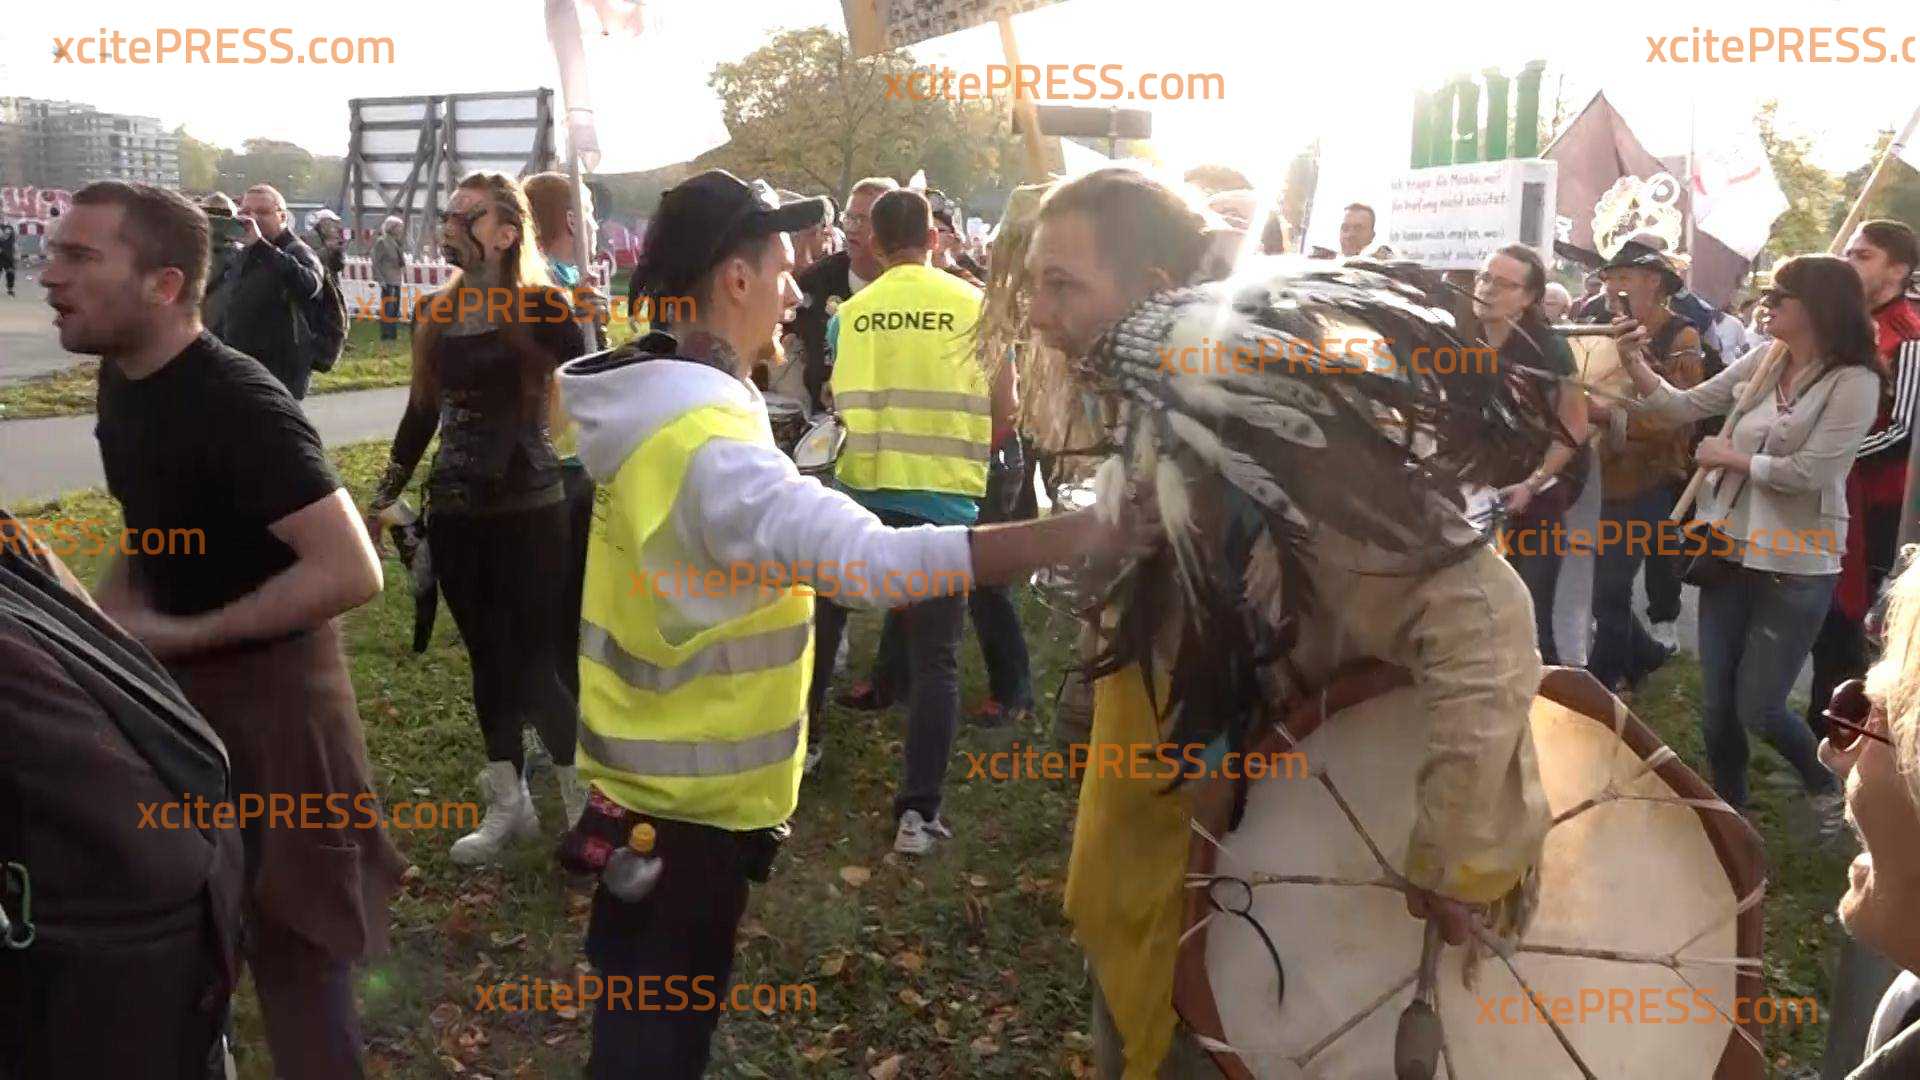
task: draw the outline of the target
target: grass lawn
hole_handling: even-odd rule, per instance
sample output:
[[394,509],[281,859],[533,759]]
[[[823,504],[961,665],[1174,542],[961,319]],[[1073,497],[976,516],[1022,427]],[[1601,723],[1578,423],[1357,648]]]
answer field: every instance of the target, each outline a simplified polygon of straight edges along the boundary
[[[901,711],[856,715],[833,707],[827,718],[828,757],[803,789],[794,831],[769,885],[756,888],[741,940],[736,981],[814,986],[814,1008],[722,1019],[712,1076],[1012,1077],[1086,1075],[1088,979],[1060,911],[1075,792],[1068,783],[966,781],[966,758],[954,756],[946,811],[959,835],[933,857],[911,864],[891,854],[890,796],[899,767]],[[419,871],[393,909],[395,953],[363,970],[360,987],[374,1077],[557,1077],[578,1075],[590,1039],[587,1013],[477,1011],[476,986],[526,978],[569,979],[579,964],[588,890],[563,880],[550,859],[561,816],[551,776],[536,772],[532,782],[548,842],[523,847],[502,867],[464,872],[447,861],[448,832],[397,832],[393,838]],[[387,592],[346,619],[356,685],[377,781],[386,799],[470,801],[483,752],[470,707],[467,660],[444,608],[428,654],[410,653],[412,606],[398,565],[389,565]],[[1821,845],[1802,797],[1778,791],[1756,775],[1757,811],[1773,868],[1767,903],[1767,992],[1783,997],[1814,996],[1824,1008],[1841,933],[1831,912],[1852,852]],[[1703,763],[1693,709],[1698,671],[1682,660],[1661,673],[1639,694],[1635,710],[1697,768]],[[1071,649],[1071,623],[1028,597],[1022,606],[1040,695],[1050,699]],[[1797,1074],[1817,1063],[1825,1041],[1823,1024],[1767,1029],[1769,1058]],[[244,1078],[270,1076],[261,1030],[249,990],[242,993],[239,1025]],[[362,502],[385,461],[384,445],[363,445],[339,451],[335,459]],[[118,520],[105,495],[83,492],[50,509],[15,507],[20,514]],[[1027,730],[993,736],[963,728],[957,749],[979,751],[1048,740],[1039,721]],[[964,650],[964,700],[977,700],[985,687],[976,646]],[[862,615],[854,621],[856,668],[870,655],[878,618]],[[1787,771],[1771,750],[1757,749],[1755,772]],[[70,560],[85,581],[96,578],[101,560],[78,555]]]
[[[349,391],[408,385],[410,374],[409,336],[405,331],[393,342],[379,340],[379,322],[359,319],[352,320],[343,353],[333,370],[312,376],[308,396]],[[0,421],[86,414],[94,411],[98,361],[88,357],[67,370],[0,387]],[[612,344],[619,345],[634,335],[622,319],[610,329]],[[618,296],[625,296],[625,271],[615,279]]]

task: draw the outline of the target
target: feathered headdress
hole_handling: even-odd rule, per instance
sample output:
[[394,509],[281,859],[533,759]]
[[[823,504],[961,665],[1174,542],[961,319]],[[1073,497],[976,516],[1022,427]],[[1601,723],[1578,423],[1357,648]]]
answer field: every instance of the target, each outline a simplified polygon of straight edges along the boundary
[[1265,705],[1255,671],[1287,652],[1314,603],[1300,561],[1310,539],[1363,543],[1418,564],[1459,549],[1462,488],[1513,481],[1538,459],[1559,427],[1551,402],[1552,376],[1532,365],[1502,364],[1490,348],[1461,334],[1442,303],[1439,278],[1410,264],[1335,265],[1292,258],[1261,258],[1227,280],[1166,291],[1139,303],[1072,370],[1075,380],[1114,405],[1117,453],[1100,466],[1097,504],[1117,514],[1124,485],[1150,481],[1170,540],[1169,552],[1129,569],[1107,591],[1103,603],[1117,609],[1117,626],[1093,672],[1097,676],[1139,663],[1154,697],[1155,646],[1181,611],[1162,716],[1172,715],[1171,741],[1205,743],[1224,733],[1236,750]]

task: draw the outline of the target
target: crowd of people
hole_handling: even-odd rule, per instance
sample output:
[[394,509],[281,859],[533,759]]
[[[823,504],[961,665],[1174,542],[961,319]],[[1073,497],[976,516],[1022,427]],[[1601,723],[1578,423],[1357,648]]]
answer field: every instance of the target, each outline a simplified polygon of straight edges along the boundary
[[[892,850],[924,857],[955,832],[941,799],[959,724],[1031,725],[1037,698],[1015,590],[1039,569],[1085,562],[1095,577],[1163,545],[1162,498],[1132,485],[1102,508],[1037,512],[1046,465],[1019,421],[1021,364],[974,358],[991,259],[950,197],[871,176],[835,202],[708,170],[663,194],[632,279],[637,338],[613,349],[572,253],[593,248],[592,208],[563,175],[465,177],[440,213],[437,241],[455,276],[404,317],[405,223],[388,218],[370,246],[388,340],[410,325],[411,382],[386,469],[365,507],[355,507],[299,402],[335,358],[345,235],[334,217],[301,239],[271,186],[205,201],[118,180],[88,184],[56,226],[41,281],[64,349],[100,357],[98,442],[110,492],[133,530],[201,529],[220,557],[123,555],[87,590],[45,548],[0,543],[0,713],[19,734],[6,782],[31,811],[4,835],[30,858],[39,941],[0,969],[0,1036],[0,1074],[218,1076],[231,990],[251,969],[277,1076],[360,1076],[353,966],[382,952],[405,863],[382,829],[221,828],[142,833],[132,806],[181,797],[351,799],[377,796],[338,620],[382,590],[381,552],[426,453],[424,547],[471,664],[484,816],[450,847],[453,863],[477,867],[543,835],[528,782],[532,754],[546,758],[564,811],[559,862],[596,880],[584,953],[600,976],[729,979],[751,885],[767,880],[808,776],[828,752],[826,710],[851,610],[886,610],[871,668],[836,697],[856,712],[906,704]],[[1907,294],[1920,254],[1908,225],[1868,221],[1838,256],[1800,255],[1777,265],[1746,320],[1688,292],[1684,263],[1650,242],[1628,241],[1572,295],[1532,246],[1503,246],[1454,286],[1461,325],[1541,386],[1542,420],[1558,434],[1523,479],[1482,495],[1499,507],[1490,530],[1471,521],[1461,498],[1409,498],[1405,528],[1425,546],[1391,556],[1315,521],[1309,575],[1329,621],[1326,666],[1368,655],[1408,669],[1433,727],[1406,867],[1408,910],[1459,944],[1474,920],[1515,902],[1550,822],[1525,720],[1545,663],[1586,668],[1611,690],[1630,691],[1675,654],[1683,588],[1698,589],[1702,732],[1714,790],[1746,809],[1750,730],[1777,748],[1837,829],[1843,806],[1866,848],[1840,909],[1848,930],[1914,972],[1920,951],[1904,921],[1920,885],[1920,569],[1898,570],[1896,542],[1920,366],[1920,314]],[[1288,223],[1229,180],[1207,197],[1126,167],[1059,181],[1044,197],[1027,259],[1033,334],[1068,357],[1095,363],[1108,330],[1157,293],[1223,273],[1240,250],[1297,251]],[[1183,897],[1133,879],[1143,864],[1179,880],[1186,827],[1160,828],[1172,803],[1094,771],[1085,777],[1064,902],[1094,974],[1095,1056],[1103,1077],[1141,1066],[1206,1071],[1204,1049],[1122,979],[1172,956]],[[694,1077],[706,1070],[717,1010],[618,1008],[594,1011],[591,1075]],[[1530,528],[1655,538],[1696,468],[1708,472],[1690,533],[1712,550],[1496,546]],[[1920,1067],[1920,1040],[1907,1038],[1920,983],[1908,974],[1890,992],[1863,1077]],[[1093,706],[1096,740],[1161,742],[1154,703],[1120,679]],[[1326,258],[1391,263],[1371,208],[1353,203]],[[1608,390],[1585,380],[1570,344],[1575,321],[1613,341],[1623,375]],[[844,437],[827,468],[803,473],[776,415]],[[989,697],[965,711],[958,672],[969,621],[986,664]],[[1816,697],[1804,718],[1786,700],[1810,656]],[[779,578],[714,592],[684,582],[740,579],[741,566]],[[1882,649],[1869,612],[1890,588]],[[828,591],[829,567],[863,579]]]

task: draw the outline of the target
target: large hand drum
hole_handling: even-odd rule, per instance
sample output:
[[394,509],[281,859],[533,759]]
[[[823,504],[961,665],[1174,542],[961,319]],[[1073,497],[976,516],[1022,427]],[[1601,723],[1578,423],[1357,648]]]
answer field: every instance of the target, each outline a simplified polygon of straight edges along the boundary
[[1582,335],[1566,338],[1574,359],[1578,382],[1589,391],[1610,402],[1630,400],[1636,396],[1632,381],[1625,368],[1614,337],[1606,336],[1593,336]]
[[[1762,861],[1758,836],[1618,702],[1583,672],[1550,668],[1530,717],[1553,822],[1541,857],[1539,907],[1508,955],[1481,955],[1472,989],[1462,984],[1464,948],[1443,949],[1434,996],[1447,1050],[1437,1075],[1462,1080],[1758,1078],[1765,1073],[1757,1025],[1735,1026],[1736,999],[1760,996]],[[1286,726],[1300,742],[1271,733],[1263,749],[1302,752],[1314,776],[1249,782],[1243,821],[1229,833],[1231,782],[1211,779],[1196,798],[1185,935],[1176,976],[1175,1004],[1228,1077],[1392,1078],[1397,1023],[1415,992],[1425,924],[1408,916],[1402,893],[1382,886],[1382,859],[1399,870],[1413,821],[1415,775],[1426,743],[1422,710],[1402,671],[1382,666],[1332,683],[1325,703],[1297,710]],[[1272,953],[1285,969],[1283,997]]]

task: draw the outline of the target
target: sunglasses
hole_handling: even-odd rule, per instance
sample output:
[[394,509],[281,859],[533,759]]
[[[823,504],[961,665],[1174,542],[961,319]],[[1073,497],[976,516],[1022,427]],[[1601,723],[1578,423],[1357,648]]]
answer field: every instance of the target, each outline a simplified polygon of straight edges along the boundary
[[1475,276],[1476,283],[1485,286],[1494,287],[1504,291],[1511,291],[1523,289],[1523,284],[1502,279],[1487,271],[1478,271]]
[[1835,688],[1830,703],[1822,714],[1830,724],[1827,740],[1835,749],[1843,752],[1851,751],[1862,736],[1892,748],[1894,744],[1889,738],[1872,731],[1865,726],[1870,721],[1874,708],[1866,693],[1864,681],[1859,679],[1849,679]]
[[1775,287],[1767,289],[1760,294],[1759,300],[1762,305],[1771,308],[1778,307],[1781,301],[1789,299],[1798,299],[1797,295],[1787,290]]
[[463,214],[455,212],[449,209],[439,211],[438,216],[440,224],[444,226],[451,221],[458,220],[470,227],[486,214],[488,208],[482,207]]

